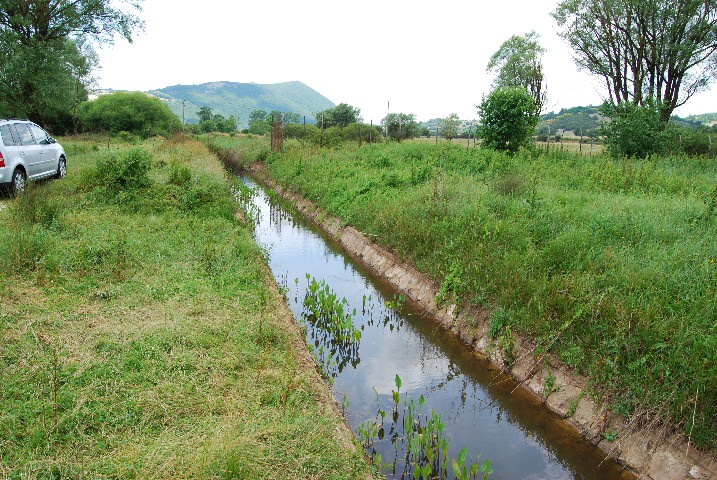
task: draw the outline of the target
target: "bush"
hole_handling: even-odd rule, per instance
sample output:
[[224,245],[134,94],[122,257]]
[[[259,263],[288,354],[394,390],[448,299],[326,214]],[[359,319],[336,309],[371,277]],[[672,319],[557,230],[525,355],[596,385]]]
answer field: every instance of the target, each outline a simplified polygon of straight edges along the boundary
[[677,126],[667,129],[671,138],[671,144],[677,146],[681,152],[691,156],[706,155],[710,155],[710,140],[709,138],[710,132],[702,128],[690,128]]
[[482,121],[482,125],[476,135],[482,139],[482,145],[488,148],[515,153],[522,147],[529,144],[536,126],[539,119],[537,108],[533,97],[524,87],[501,87],[491,92],[478,107]]
[[96,100],[82,103],[79,107],[78,115],[85,131],[105,131],[113,133],[124,132],[123,135],[132,134],[145,138],[155,135],[167,136],[173,130],[179,127],[179,120],[166,104],[157,98],[151,97],[141,92],[127,93],[119,92],[114,94],[102,95]]
[[97,186],[110,193],[116,193],[126,190],[131,190],[146,187],[152,183],[147,174],[152,166],[152,156],[145,148],[138,147],[119,153],[111,153],[99,159],[92,179]]
[[601,114],[611,119],[603,125],[602,130],[608,151],[614,158],[628,157],[645,158],[651,155],[667,153],[669,146],[669,134],[666,129],[667,124],[662,120],[659,105],[653,101],[643,106],[638,106],[628,103],[624,103],[614,106],[606,102],[600,109]]

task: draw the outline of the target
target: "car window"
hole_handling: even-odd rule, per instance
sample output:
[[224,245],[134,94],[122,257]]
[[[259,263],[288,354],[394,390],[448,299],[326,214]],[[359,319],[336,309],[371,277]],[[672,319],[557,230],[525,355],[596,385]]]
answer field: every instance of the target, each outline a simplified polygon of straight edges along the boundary
[[5,146],[14,146],[19,143],[17,140],[17,135],[12,125],[8,124],[0,126],[0,134],[2,141]]
[[29,126],[37,143],[43,145],[49,144],[49,135],[43,129],[38,126],[33,124],[29,124]]
[[35,141],[33,137],[28,124],[21,123],[15,124],[16,130],[18,134],[20,142],[20,145],[24,146],[31,145],[35,144]]

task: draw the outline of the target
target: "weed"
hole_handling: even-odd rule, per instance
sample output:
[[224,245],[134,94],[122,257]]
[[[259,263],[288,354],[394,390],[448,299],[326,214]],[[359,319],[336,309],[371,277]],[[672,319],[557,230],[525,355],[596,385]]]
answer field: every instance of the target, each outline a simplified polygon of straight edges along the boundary
[[353,325],[353,315],[346,311],[348,303],[345,298],[339,299],[336,294],[323,280],[319,283],[307,273],[307,291],[303,301],[304,311],[301,318],[312,327],[311,332],[311,341],[313,341],[314,354],[320,366],[325,377],[330,379],[338,375],[349,362],[354,368],[359,362],[359,345],[362,334],[360,329]]
[[[430,416],[422,413],[425,399],[422,394],[417,404],[413,399],[402,398],[400,392],[402,381],[399,375],[395,375],[396,390],[392,390],[393,410],[392,422],[386,426],[386,413],[379,404],[376,419],[364,421],[359,428],[359,438],[372,460],[379,468],[387,470],[399,478],[446,479],[450,478],[447,467],[451,466],[454,478],[459,480],[480,478],[487,479],[492,472],[490,460],[486,460],[482,463],[469,461],[465,447],[455,459],[447,457],[450,440],[444,433],[445,426],[441,416],[433,409]],[[391,441],[394,449],[393,463],[383,465],[383,457],[376,452],[376,442],[382,442]]]
[[182,187],[186,186],[191,182],[192,176],[192,172],[188,167],[177,162],[173,162],[170,167],[170,172],[168,180],[169,183],[175,185]]
[[543,397],[547,398],[556,391],[555,384],[556,378],[552,370],[549,366],[546,365],[547,371],[548,372],[545,381],[543,392]]
[[577,411],[579,404],[583,397],[585,393],[584,391],[581,391],[579,395],[569,401],[568,415],[569,417],[573,417]]
[[489,335],[491,339],[496,339],[503,330],[510,325],[511,321],[510,313],[503,308],[498,306],[493,312],[490,317]]

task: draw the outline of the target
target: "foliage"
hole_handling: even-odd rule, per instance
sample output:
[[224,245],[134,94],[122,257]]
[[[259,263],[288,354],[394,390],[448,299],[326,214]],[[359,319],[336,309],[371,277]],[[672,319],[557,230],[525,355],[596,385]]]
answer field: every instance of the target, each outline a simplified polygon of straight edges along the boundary
[[78,113],[84,130],[92,132],[105,131],[113,133],[124,131],[133,133],[144,138],[154,135],[167,135],[179,126],[179,120],[161,100],[149,96],[141,92],[126,93],[121,92],[103,95],[96,100],[85,102],[80,105]]
[[443,119],[440,125],[440,133],[443,137],[448,139],[450,141],[458,135],[458,129],[460,125],[460,119],[456,113],[452,113],[447,117]]
[[563,0],[552,14],[562,31],[561,35],[576,53],[575,61],[579,67],[604,80],[611,104],[631,103],[642,106],[653,98],[660,104],[662,121],[667,121],[675,108],[683,104],[695,93],[707,87],[717,65],[716,55],[717,49],[717,1],[709,0]]
[[333,127],[322,130],[316,125],[292,123],[284,126],[284,137],[298,140],[303,144],[308,144],[318,146],[337,146],[343,142],[350,141],[366,143],[373,142],[380,142],[383,138],[383,133],[379,127],[361,123],[353,123],[345,127]]
[[263,110],[253,110],[249,116],[249,126],[248,133],[260,135],[265,135],[271,131],[273,121],[282,121],[285,125],[290,124],[294,124],[299,122],[299,114],[291,112],[283,112],[276,110],[269,113]]
[[97,67],[97,60],[89,40],[101,43],[111,43],[116,34],[120,34],[129,40],[141,24],[135,12],[139,10],[136,3],[124,0],[118,2],[87,0],[72,2],[36,2],[28,0],[0,0],[0,117],[29,118],[52,130],[62,133],[72,130],[77,103],[86,98],[87,90],[93,84],[92,71]]
[[140,11],[139,3],[129,0],[110,1],[106,0],[81,0],[51,4],[26,0],[0,0],[0,32],[10,32],[26,45],[36,41],[41,42],[63,40],[72,37],[90,37],[101,42],[112,43],[117,33],[131,42],[133,34],[143,25],[135,13]]
[[668,426],[692,437],[692,443],[717,449],[717,395],[712,387],[717,370],[717,341],[711,319],[717,318],[714,291],[717,274],[717,245],[714,241],[717,165],[712,159],[653,156],[643,160],[600,156],[586,157],[565,151],[541,152],[526,149],[513,156],[482,148],[468,149],[460,145],[404,142],[377,145],[369,149],[346,144],[340,149],[319,152],[296,145],[266,164],[279,183],[291,188],[411,262],[441,285],[455,272],[460,272],[460,297],[473,305],[501,311],[490,318],[493,333],[506,351],[516,344],[512,335],[528,336],[548,351],[566,359],[592,382],[589,392],[638,422],[656,414]]
[[387,131],[387,137],[400,142],[405,139],[411,139],[416,137],[419,133],[420,126],[416,121],[415,114],[395,113],[389,113],[381,122],[381,123]]
[[354,325],[353,316],[348,310],[348,303],[345,298],[339,299],[337,295],[325,281],[318,282],[311,275],[307,274],[307,290],[303,302],[302,321],[311,326],[311,342],[314,346],[313,353],[324,377],[328,379],[336,377],[349,363],[355,368],[359,361],[358,354],[362,331]]
[[545,50],[538,42],[539,36],[534,30],[523,36],[514,35],[504,42],[492,56],[488,64],[487,71],[496,74],[492,89],[503,87],[522,87],[529,91],[533,97],[538,112],[542,111],[547,99],[543,83],[544,78],[541,58]]
[[671,122],[668,126],[667,131],[672,147],[690,156],[709,155],[714,156],[717,152],[717,131],[711,130],[703,126],[695,127],[688,127],[675,125]]
[[323,128],[336,127],[347,127],[349,124],[361,122],[360,109],[349,105],[345,103],[341,103],[335,107],[321,111],[316,114],[316,123]]
[[203,105],[197,113],[200,119],[200,122],[192,127],[192,130],[198,133],[208,133],[212,132],[229,133],[236,133],[237,129],[237,120],[232,116],[225,118],[220,114],[213,114],[211,108]]
[[643,106],[638,106],[624,103],[616,107],[606,102],[601,109],[601,114],[611,119],[603,125],[602,132],[605,137],[605,143],[612,156],[618,158],[627,157],[645,158],[650,155],[666,153],[669,147],[669,137],[666,123],[661,120],[661,109],[651,102]]
[[148,173],[152,167],[152,156],[147,150],[139,147],[125,151],[106,154],[97,160],[96,168],[90,176],[90,180],[96,187],[113,196],[129,189],[138,189],[148,187],[151,183]]
[[522,147],[529,143],[538,120],[538,110],[532,95],[522,87],[501,87],[488,94],[478,107],[482,125],[477,134],[482,140],[482,145],[489,148],[515,153]]

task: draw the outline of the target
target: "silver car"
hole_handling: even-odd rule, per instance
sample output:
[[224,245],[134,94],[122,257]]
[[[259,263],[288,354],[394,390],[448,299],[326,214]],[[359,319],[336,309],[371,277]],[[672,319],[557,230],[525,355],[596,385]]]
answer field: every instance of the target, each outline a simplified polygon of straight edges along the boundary
[[26,120],[6,119],[0,119],[0,186],[8,187],[13,195],[21,194],[25,191],[27,182],[47,178],[63,178],[67,172],[66,154],[62,146],[44,130],[34,123]]

